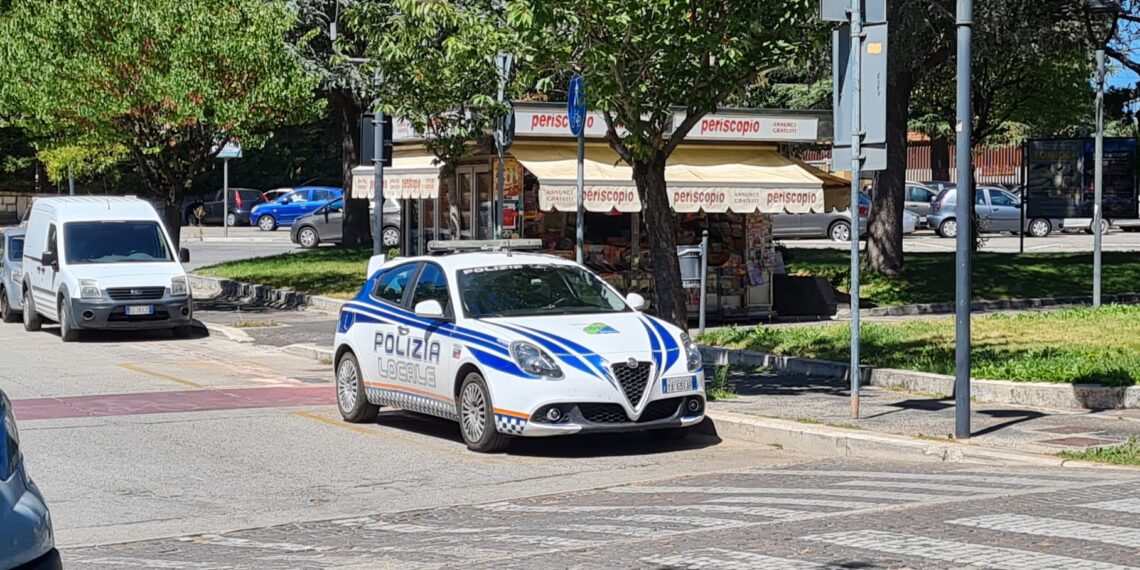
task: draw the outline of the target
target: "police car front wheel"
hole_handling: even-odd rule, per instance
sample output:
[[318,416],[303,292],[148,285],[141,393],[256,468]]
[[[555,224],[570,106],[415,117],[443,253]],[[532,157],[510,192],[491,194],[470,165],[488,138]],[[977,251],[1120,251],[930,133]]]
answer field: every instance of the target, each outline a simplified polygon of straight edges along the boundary
[[368,401],[364,390],[363,379],[357,359],[351,352],[346,352],[338,362],[336,370],[336,384],[338,408],[344,420],[354,423],[372,422],[377,417],[380,407]]
[[476,452],[489,453],[500,451],[506,447],[509,442],[509,437],[497,431],[493,407],[488,389],[481,375],[473,372],[466,376],[460,389],[457,405],[459,414],[461,433],[469,449]]

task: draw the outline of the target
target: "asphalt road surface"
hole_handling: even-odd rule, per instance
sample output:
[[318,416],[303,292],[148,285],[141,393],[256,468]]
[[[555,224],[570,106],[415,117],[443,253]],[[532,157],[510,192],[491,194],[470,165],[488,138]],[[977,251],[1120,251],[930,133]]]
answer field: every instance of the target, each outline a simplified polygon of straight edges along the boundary
[[190,250],[191,262],[183,265],[188,271],[225,262],[251,258],[271,256],[289,252],[303,251],[290,241],[288,227],[269,232],[262,231],[255,227],[246,226],[229,228],[228,237],[223,235],[223,228],[214,226],[196,227],[186,226],[181,229],[181,246]]
[[388,410],[372,425],[343,424],[335,408],[329,367],[261,347],[205,337],[179,341],[164,333],[102,335],[64,346],[53,329],[27,334],[17,325],[0,326],[0,385],[14,399],[29,471],[45,492],[68,568],[320,569],[331,568],[646,568],[785,569],[864,568],[1081,568],[1111,570],[1140,566],[1140,471],[1012,468],[821,459],[706,434],[678,443],[662,443],[640,434],[517,441],[506,454],[480,455],[467,452],[453,423]]

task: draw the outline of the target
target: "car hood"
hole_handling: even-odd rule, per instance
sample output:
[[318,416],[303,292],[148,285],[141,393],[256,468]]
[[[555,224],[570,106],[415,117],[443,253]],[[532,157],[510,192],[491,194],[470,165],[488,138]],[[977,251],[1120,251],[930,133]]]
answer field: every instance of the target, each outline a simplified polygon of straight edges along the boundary
[[680,351],[679,330],[650,316],[635,312],[600,314],[494,318],[475,319],[475,323],[486,333],[495,335],[505,340],[530,342],[559,357],[588,354],[603,356],[612,361],[616,357],[626,358]]
[[121,287],[170,286],[171,279],[175,277],[185,277],[186,273],[180,264],[175,262],[158,262],[154,263],[121,263],[72,265],[69,270],[78,279],[96,279],[102,288]]

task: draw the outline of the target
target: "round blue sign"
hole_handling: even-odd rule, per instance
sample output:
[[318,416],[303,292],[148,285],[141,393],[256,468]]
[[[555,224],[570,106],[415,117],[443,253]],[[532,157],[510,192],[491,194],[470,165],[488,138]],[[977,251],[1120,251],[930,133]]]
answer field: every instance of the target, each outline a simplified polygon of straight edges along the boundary
[[586,99],[584,89],[584,78],[580,75],[574,75],[570,82],[567,105],[567,110],[568,120],[571,132],[576,136],[581,134],[585,124],[586,118]]

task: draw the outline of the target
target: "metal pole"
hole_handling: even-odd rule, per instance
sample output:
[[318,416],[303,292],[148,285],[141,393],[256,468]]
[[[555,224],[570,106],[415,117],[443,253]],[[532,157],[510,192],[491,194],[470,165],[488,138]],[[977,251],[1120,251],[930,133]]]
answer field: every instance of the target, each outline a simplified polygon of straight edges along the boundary
[[498,166],[497,181],[497,199],[495,205],[495,216],[494,239],[502,239],[504,219],[503,220],[505,193],[505,176],[504,149],[501,139],[502,131],[500,126],[500,132],[496,139],[496,146]]
[[417,200],[417,226],[416,233],[417,237],[416,242],[416,255],[423,255],[425,244],[425,223],[424,200],[421,198]]
[[229,158],[223,160],[223,217],[222,221],[224,237],[228,237],[228,232],[229,226],[228,222],[229,204],[229,168],[228,170]]
[[861,143],[862,133],[861,110],[861,59],[863,28],[861,5],[863,0],[851,0],[851,45],[850,49],[852,70],[852,122],[850,212],[851,223],[850,278],[850,305],[851,317],[850,326],[851,340],[849,374],[850,388],[850,409],[851,417],[856,419],[860,417],[860,259],[860,245],[859,200],[861,177]]
[[373,243],[373,255],[380,255],[384,253],[382,237],[383,231],[383,207],[384,203],[383,190],[383,134],[384,112],[377,107],[374,119],[374,153],[373,157],[374,173],[374,192],[373,196],[374,204],[374,219],[372,223]]
[[971,145],[972,131],[971,88],[972,66],[972,0],[957,0],[957,134],[956,147],[958,200],[959,206],[956,260],[956,327],[955,438],[968,439],[971,434],[970,420],[971,328],[971,259],[973,236],[972,226],[974,206]]
[[75,186],[75,182],[72,169],[69,165],[68,169],[69,187],[69,195],[74,196],[76,195]]
[[577,141],[577,206],[576,229],[576,259],[579,264],[584,263],[584,164],[585,138],[585,128],[578,134]]
[[1096,81],[1097,85],[1096,98],[1096,129],[1095,148],[1093,229],[1094,237],[1093,276],[1093,308],[1100,307],[1102,296],[1102,233],[1103,166],[1103,140],[1104,130],[1103,123],[1105,68],[1105,53],[1104,49],[1098,49],[1096,53],[1097,69]]
[[709,233],[707,229],[702,231],[701,252],[701,275],[700,290],[699,313],[699,334],[704,335],[706,326],[706,295],[708,267],[708,247]]

